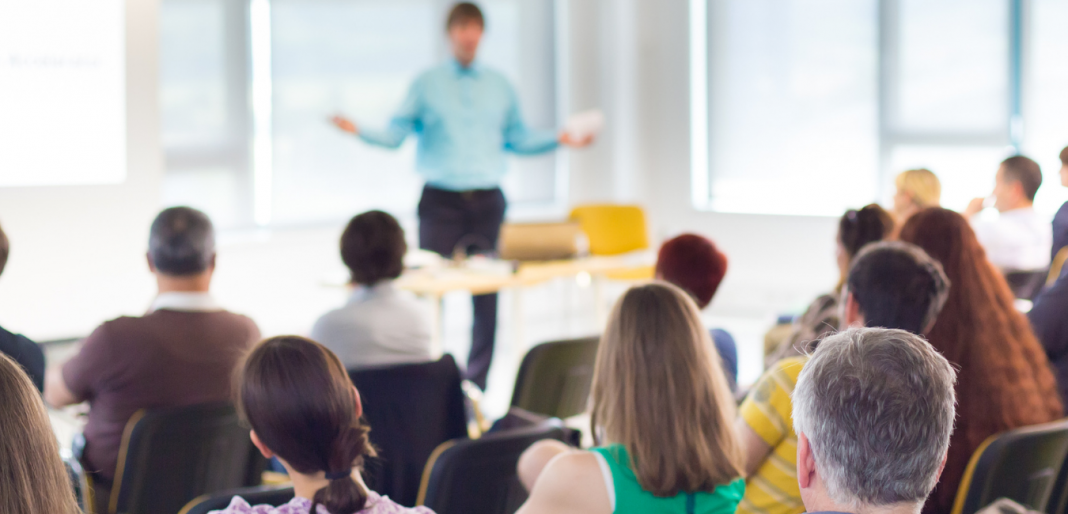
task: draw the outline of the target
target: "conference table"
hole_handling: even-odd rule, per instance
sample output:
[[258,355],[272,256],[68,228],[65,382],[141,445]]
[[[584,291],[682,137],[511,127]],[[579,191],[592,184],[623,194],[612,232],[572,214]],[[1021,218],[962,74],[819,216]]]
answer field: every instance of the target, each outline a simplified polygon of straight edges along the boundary
[[524,348],[525,327],[522,297],[523,289],[564,278],[572,278],[582,285],[592,285],[594,292],[594,310],[598,324],[602,326],[607,318],[607,306],[604,301],[603,284],[606,279],[642,280],[652,279],[654,255],[642,252],[617,256],[589,256],[563,260],[522,262],[477,258],[460,263],[445,260],[436,265],[407,270],[396,282],[398,287],[430,300],[433,331],[432,342],[436,354],[440,354],[443,330],[442,297],[451,292],[467,292],[473,295],[494,293],[509,290],[513,295],[513,342],[517,351]]

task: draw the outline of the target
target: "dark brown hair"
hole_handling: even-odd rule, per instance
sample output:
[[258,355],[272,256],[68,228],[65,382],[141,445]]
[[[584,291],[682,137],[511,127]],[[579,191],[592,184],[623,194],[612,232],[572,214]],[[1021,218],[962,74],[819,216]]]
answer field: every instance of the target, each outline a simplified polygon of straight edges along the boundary
[[148,253],[156,270],[166,275],[175,276],[188,276],[202,273],[210,267],[216,253],[214,231],[212,223],[207,215],[200,211],[189,207],[171,207],[160,212],[151,226]]
[[924,511],[929,512],[949,512],[968,461],[980,444],[991,435],[1015,428],[1051,421],[1062,416],[1062,407],[1049,363],[1026,318],[1014,308],[1014,298],[1005,280],[988,260],[969,223],[958,213],[940,208],[929,208],[912,216],[901,231],[901,239],[920,247],[941,264],[951,284],[945,305],[927,336],[932,345],[959,369],[957,386],[958,422],[952,437],[944,472]]
[[454,5],[451,9],[447,18],[446,29],[451,29],[454,25],[474,22],[484,28],[485,26],[484,16],[481,10],[476,4],[469,2],[461,2]]
[[893,218],[883,208],[876,204],[870,204],[858,210],[848,210],[840,219],[838,236],[851,261],[866,244],[885,239],[892,233],[894,226]]
[[1018,155],[1005,159],[1001,164],[1004,174],[1004,180],[1016,182],[1021,184],[1024,193],[1029,200],[1033,201],[1042,183],[1042,175],[1040,167],[1035,161],[1027,157],[1021,155]]
[[404,232],[394,217],[382,211],[374,210],[355,216],[349,223],[341,236],[340,247],[342,260],[349,269],[352,282],[370,286],[382,280],[397,278],[403,272],[403,258],[407,250]]
[[0,403],[4,411],[0,419],[0,513],[42,513],[75,514],[80,512],[74,496],[69,477],[60,457],[56,438],[52,431],[45,407],[38,391],[22,368],[10,358],[0,352]]
[[1061,152],[1059,157],[1063,165],[1068,165],[1068,146],[1066,146]]
[[713,242],[706,238],[695,234],[683,234],[664,243],[659,250],[656,265],[656,272],[660,278],[677,286],[693,296],[700,310],[705,308],[711,301],[727,270],[727,257],[719,251]]
[[10,250],[9,241],[6,235],[0,226],[0,274],[2,274],[7,262]]
[[314,475],[320,472],[338,476],[314,494],[311,512],[316,512],[316,506],[322,504],[332,514],[350,514],[364,509],[368,494],[351,476],[352,467],[361,468],[365,457],[376,455],[368,440],[369,427],[360,420],[355,389],[339,359],[325,347],[309,339],[297,336],[279,336],[262,341],[248,356],[239,377],[239,409],[263,444],[300,473]]

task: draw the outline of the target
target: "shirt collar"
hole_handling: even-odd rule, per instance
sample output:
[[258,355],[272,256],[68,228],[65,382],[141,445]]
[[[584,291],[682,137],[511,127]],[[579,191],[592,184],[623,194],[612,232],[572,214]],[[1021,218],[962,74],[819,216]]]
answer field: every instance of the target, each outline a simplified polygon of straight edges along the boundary
[[207,312],[220,311],[224,310],[217,302],[211,294],[206,292],[168,292],[164,293],[160,293],[154,300],[148,312],[153,312],[159,310],[167,310],[189,312]]
[[360,285],[356,287],[351,295],[350,302],[358,302],[374,296],[391,293],[394,289],[393,280],[389,279],[384,279],[371,286]]
[[458,60],[454,57],[449,60],[451,68],[456,75],[461,76],[467,75],[478,76],[481,71],[481,66],[477,59],[468,66],[466,67],[462,66]]

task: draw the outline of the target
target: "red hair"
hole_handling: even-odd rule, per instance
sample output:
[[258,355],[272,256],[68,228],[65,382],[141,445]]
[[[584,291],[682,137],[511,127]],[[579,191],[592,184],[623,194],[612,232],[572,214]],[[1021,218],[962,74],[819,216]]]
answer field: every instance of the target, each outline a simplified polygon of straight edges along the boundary
[[947,301],[928,336],[930,343],[959,369],[956,389],[958,404],[958,423],[952,436],[945,469],[938,484],[923,509],[924,513],[947,513],[951,510],[961,478],[974,451],[989,436],[1011,429],[1055,420],[1061,417],[1063,412],[1054,377],[1043,349],[1033,333],[1026,318],[1014,308],[1014,297],[1004,277],[990,264],[969,223],[958,213],[940,208],[929,208],[912,216],[903,227],[900,237],[903,241],[916,244],[941,263],[951,284]]
[[660,278],[679,287],[691,295],[702,310],[710,303],[727,270],[727,257],[719,251],[713,242],[706,238],[695,234],[683,234],[664,243],[659,250],[656,271]]

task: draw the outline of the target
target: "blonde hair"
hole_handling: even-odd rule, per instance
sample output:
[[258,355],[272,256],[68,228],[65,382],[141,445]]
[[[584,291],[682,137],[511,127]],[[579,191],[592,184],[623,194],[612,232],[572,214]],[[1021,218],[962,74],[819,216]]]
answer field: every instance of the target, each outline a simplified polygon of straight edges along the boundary
[[598,350],[591,393],[592,399],[591,427],[598,445],[606,442],[623,444],[630,458],[630,464],[642,489],[660,497],[668,497],[684,492],[710,491],[741,476],[744,468],[743,452],[732,427],[736,412],[735,404],[708,331],[701,323],[696,305],[687,293],[669,283],[655,282],[629,289],[616,304]]
[[924,168],[906,170],[896,176],[895,183],[897,188],[908,195],[919,208],[937,207],[940,205],[941,186],[938,177],[931,171]]
[[72,483],[59,454],[58,445],[43,403],[37,390],[23,370],[11,359],[0,353],[0,404],[4,409],[4,414],[0,416],[0,461],[6,469],[0,475],[0,513],[43,513],[74,514],[80,512],[74,496]]

